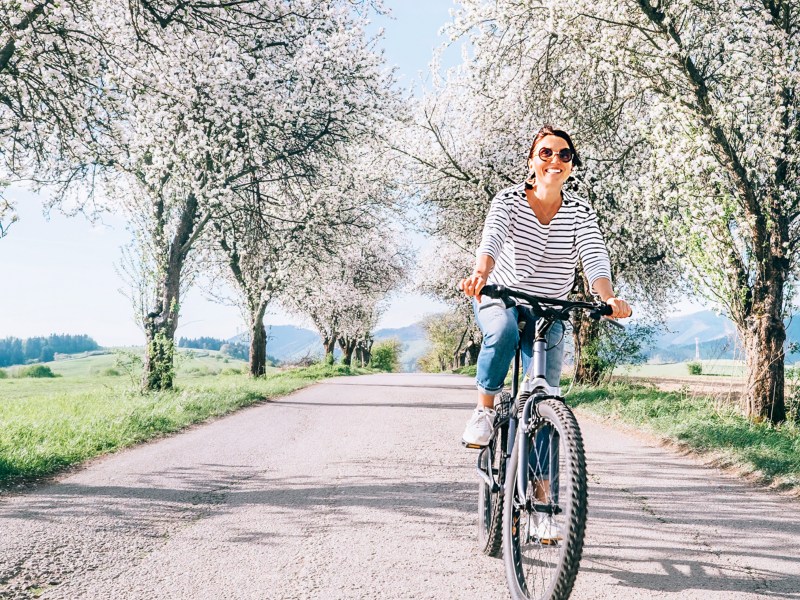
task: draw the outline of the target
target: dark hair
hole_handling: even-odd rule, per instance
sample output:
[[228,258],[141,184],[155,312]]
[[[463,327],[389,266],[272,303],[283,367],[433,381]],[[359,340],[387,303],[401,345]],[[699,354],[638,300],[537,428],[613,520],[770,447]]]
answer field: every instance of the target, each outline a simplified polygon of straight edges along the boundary
[[537,133],[534,138],[533,142],[531,146],[528,159],[532,159],[534,155],[534,150],[537,143],[546,136],[552,135],[561,138],[567,142],[569,148],[573,153],[573,159],[572,164],[573,168],[580,167],[582,163],[569,134],[564,131],[559,129],[555,129],[550,125],[544,125]]

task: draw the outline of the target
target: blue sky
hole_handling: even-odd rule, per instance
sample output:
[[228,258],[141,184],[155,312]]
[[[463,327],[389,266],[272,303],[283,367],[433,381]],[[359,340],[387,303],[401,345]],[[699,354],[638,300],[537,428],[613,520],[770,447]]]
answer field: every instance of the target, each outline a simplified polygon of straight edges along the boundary
[[[94,224],[81,217],[66,217],[54,211],[49,217],[44,217],[41,198],[19,187],[6,189],[5,196],[17,203],[20,221],[12,226],[7,237],[0,242],[0,337],[14,336],[22,338],[53,333],[86,333],[105,346],[142,345],[143,335],[135,321],[131,304],[119,291],[125,285],[116,270],[121,247],[130,240],[123,220],[112,215]],[[437,31],[449,18],[452,0],[389,0],[385,3],[392,11],[392,17],[375,18],[374,25],[385,29],[383,44],[389,64],[396,66],[399,83],[404,86],[424,79],[434,48],[442,44]],[[208,300],[200,289],[194,288],[184,300],[177,335],[185,337],[209,336],[226,338],[244,330],[238,309]],[[401,294],[395,298],[379,325],[383,327],[400,327],[417,321],[426,314],[442,310],[443,305],[413,294]],[[304,324],[301,319],[276,311],[267,316],[267,322]],[[443,65],[453,65],[459,58],[457,50],[450,50],[444,56]]]

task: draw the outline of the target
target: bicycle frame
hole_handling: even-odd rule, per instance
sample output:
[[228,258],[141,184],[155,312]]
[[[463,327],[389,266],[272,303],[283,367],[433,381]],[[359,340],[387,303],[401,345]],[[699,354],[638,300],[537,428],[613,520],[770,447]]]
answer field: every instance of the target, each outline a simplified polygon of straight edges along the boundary
[[[512,394],[518,401],[525,397],[525,403],[522,410],[519,425],[524,433],[530,431],[536,403],[546,398],[555,398],[563,401],[563,398],[555,393],[559,390],[549,385],[546,379],[546,365],[547,335],[555,322],[554,318],[541,317],[536,320],[536,330],[533,345],[533,351],[528,371],[522,383],[522,391],[521,395],[514,394],[512,384]],[[517,471],[517,490],[521,498],[525,498],[528,485],[528,476],[529,458],[531,449],[529,436],[525,435],[520,438],[519,467]],[[508,456],[510,457],[516,437],[517,419],[512,416],[509,425],[509,441]],[[514,360],[515,378],[518,377],[521,346],[518,345]],[[513,425],[513,437],[511,431]]]
[[[524,431],[529,430],[535,405],[541,399],[554,397],[564,399],[550,392],[557,391],[550,387],[545,379],[546,367],[547,334],[555,322],[553,318],[541,317],[536,320],[536,332],[534,337],[532,359],[525,377],[520,383],[521,361],[521,341],[516,347],[513,362],[511,389],[511,396],[515,404],[523,397],[527,398],[522,413],[521,425]],[[528,458],[530,450],[530,444],[527,436],[523,436],[518,473],[518,489],[524,498],[528,483]],[[512,408],[508,417],[507,447],[496,449],[503,453],[503,461],[509,461],[516,439],[520,413]],[[503,489],[494,478],[491,472],[487,473],[481,467],[482,452],[478,458],[477,472],[494,493]],[[546,394],[532,394],[537,390],[546,390]],[[495,429],[494,436],[502,429],[499,427]]]

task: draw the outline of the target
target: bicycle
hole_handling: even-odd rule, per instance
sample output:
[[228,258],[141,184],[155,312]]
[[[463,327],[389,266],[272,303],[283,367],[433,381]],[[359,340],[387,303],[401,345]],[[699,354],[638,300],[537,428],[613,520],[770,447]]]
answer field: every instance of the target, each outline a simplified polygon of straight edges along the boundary
[[[577,421],[557,388],[550,387],[545,378],[547,333],[557,321],[566,321],[573,310],[586,310],[592,318],[599,319],[612,314],[612,308],[604,303],[573,302],[535,296],[499,285],[485,285],[480,294],[503,300],[507,307],[515,305],[517,299],[526,302],[536,319],[533,353],[527,373],[520,385],[521,345],[517,346],[513,364],[511,392],[504,391],[495,398],[496,414],[491,438],[487,446],[467,446],[481,449],[476,466],[481,480],[479,487],[479,545],[485,554],[496,557],[503,556],[509,589],[514,600],[566,600],[570,595],[577,574],[582,553],[587,511],[587,479],[583,442]],[[519,330],[524,327],[520,310]]]

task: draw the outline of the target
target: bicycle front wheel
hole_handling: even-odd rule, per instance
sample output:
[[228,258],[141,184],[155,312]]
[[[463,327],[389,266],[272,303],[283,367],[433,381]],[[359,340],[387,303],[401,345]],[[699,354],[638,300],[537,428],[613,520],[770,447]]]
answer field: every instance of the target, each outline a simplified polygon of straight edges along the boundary
[[[587,509],[587,488],[585,458],[581,434],[572,411],[560,400],[550,399],[537,404],[538,419],[531,433],[519,432],[509,461],[505,484],[505,502],[503,518],[503,554],[509,589],[514,600],[566,600],[570,595],[577,574],[582,553]],[[520,490],[518,473],[520,462],[526,462],[528,474],[526,490]],[[519,461],[522,435],[528,436],[530,450],[527,461]]]

